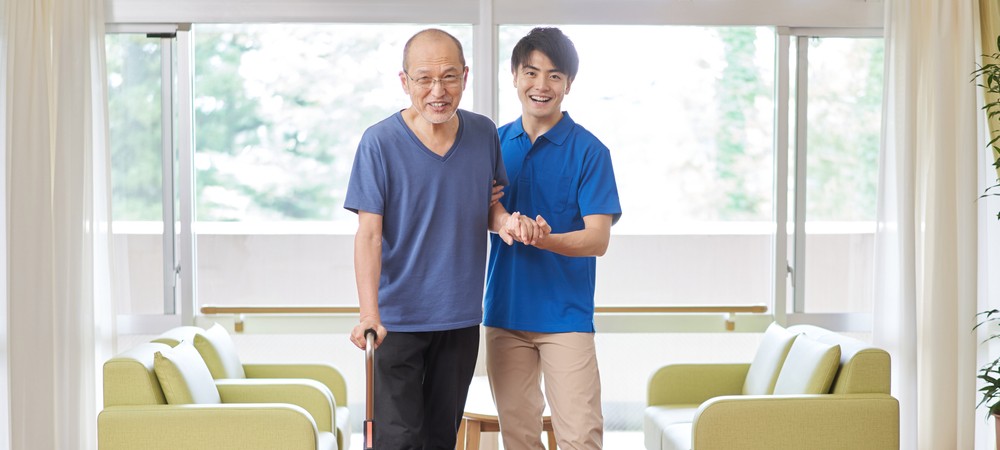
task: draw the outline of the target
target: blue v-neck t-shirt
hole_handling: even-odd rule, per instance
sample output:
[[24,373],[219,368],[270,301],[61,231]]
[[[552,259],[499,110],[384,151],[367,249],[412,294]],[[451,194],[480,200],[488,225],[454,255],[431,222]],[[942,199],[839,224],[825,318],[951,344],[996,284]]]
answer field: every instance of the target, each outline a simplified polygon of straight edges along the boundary
[[383,325],[390,331],[416,332],[452,330],[480,324],[482,320],[482,300],[487,252],[488,212],[494,178],[500,186],[508,184],[494,121],[487,117],[459,109],[459,130],[453,145],[443,157],[424,146],[408,126],[399,112],[367,129],[359,143],[343,207],[354,212],[364,211],[383,215],[382,263],[378,297],[379,311]]

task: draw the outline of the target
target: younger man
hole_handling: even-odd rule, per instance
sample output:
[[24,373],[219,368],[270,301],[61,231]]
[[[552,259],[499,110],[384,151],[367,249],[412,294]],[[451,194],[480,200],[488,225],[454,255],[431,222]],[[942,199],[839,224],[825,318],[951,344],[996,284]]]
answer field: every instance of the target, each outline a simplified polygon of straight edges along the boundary
[[521,236],[513,246],[502,245],[501,236],[492,236],[485,303],[487,367],[498,410],[504,448],[541,450],[542,413],[544,405],[540,384],[542,375],[545,381],[545,396],[551,409],[555,434],[561,449],[600,449],[603,444],[603,419],[601,410],[600,379],[594,344],[593,319],[596,257],[604,254],[609,243],[611,227],[622,214],[609,151],[595,136],[572,120],[560,107],[578,71],[578,57],[573,43],[558,28],[536,28],[516,44],[511,57],[511,67],[522,108],[522,117],[500,128],[499,134],[509,185],[501,202],[507,211],[519,211],[521,220],[533,218],[538,230]]

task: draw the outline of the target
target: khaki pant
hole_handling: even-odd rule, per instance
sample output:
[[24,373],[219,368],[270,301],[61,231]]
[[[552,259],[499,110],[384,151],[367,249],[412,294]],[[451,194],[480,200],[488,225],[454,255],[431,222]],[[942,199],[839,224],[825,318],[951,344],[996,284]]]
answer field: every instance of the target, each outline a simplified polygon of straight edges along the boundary
[[[498,412],[504,448],[512,450],[542,450],[542,415],[546,399],[551,412],[553,427],[559,448],[565,450],[596,450],[602,448],[603,430],[600,378],[596,356],[593,333],[542,333],[515,331],[486,326],[487,369]],[[545,397],[542,396],[541,380],[544,376]]]

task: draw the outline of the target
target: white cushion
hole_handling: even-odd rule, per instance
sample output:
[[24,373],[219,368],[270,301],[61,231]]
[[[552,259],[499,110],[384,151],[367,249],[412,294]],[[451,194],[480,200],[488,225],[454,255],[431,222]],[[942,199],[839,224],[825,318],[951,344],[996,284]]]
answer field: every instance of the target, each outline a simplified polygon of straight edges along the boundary
[[202,328],[195,326],[178,326],[180,327],[175,327],[163,333],[156,338],[150,341],[151,342],[162,343],[174,347],[183,341],[191,341],[195,335],[204,331]]
[[823,343],[804,335],[800,335],[795,341],[786,358],[774,388],[774,394],[825,394],[829,392],[830,387],[839,367],[841,354],[839,345]]
[[661,450],[691,450],[692,446],[692,435],[693,423],[679,423],[671,425],[663,429],[663,433]]
[[752,361],[743,386],[743,395],[767,395],[773,393],[778,376],[793,343],[796,339],[796,334],[790,332],[776,323],[772,323],[766,330],[762,340]]
[[221,402],[216,385],[207,367],[199,354],[189,342],[182,342],[175,347],[159,351],[154,354],[154,370],[168,404],[216,404]]
[[203,332],[196,333],[193,338],[194,346],[205,362],[213,378],[217,379],[246,378],[243,366],[237,354],[235,344],[225,328],[215,322],[213,326]]
[[[644,412],[644,424],[643,424],[645,447],[648,449],[660,449],[665,438],[663,431],[675,424],[690,424],[698,410],[699,405],[695,404],[688,405],[652,406],[646,408]],[[690,435],[687,442],[690,444]]]

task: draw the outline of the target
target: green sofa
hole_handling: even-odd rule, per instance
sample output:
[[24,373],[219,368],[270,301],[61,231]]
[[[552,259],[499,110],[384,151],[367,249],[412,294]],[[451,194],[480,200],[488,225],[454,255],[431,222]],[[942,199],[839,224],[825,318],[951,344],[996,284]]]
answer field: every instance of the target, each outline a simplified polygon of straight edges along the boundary
[[662,367],[653,374],[648,383],[647,407],[644,416],[644,437],[646,450],[783,450],[843,450],[883,450],[899,448],[899,402],[890,395],[890,359],[887,352],[856,339],[811,325],[796,325],[785,329],[773,323],[768,329],[752,362],[728,364],[675,364]]
[[106,361],[103,367],[104,408],[98,416],[98,441],[100,450],[137,449],[151,450],[198,449],[241,449],[335,450],[349,448],[349,431],[346,410],[337,406],[346,391],[343,378],[335,368],[327,364],[239,364],[234,355],[231,342],[217,329],[203,330],[196,327],[178,327],[150,342],[138,345]]

